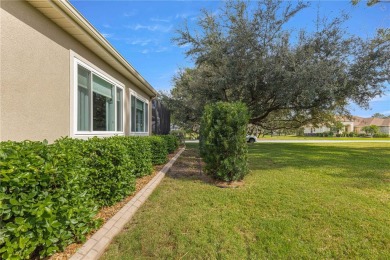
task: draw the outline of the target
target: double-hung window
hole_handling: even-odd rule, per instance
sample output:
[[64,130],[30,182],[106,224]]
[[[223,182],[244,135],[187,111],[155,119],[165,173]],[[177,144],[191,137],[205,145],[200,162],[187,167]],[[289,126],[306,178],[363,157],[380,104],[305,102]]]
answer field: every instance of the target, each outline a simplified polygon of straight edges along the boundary
[[131,95],[131,132],[138,133],[147,133],[148,131],[148,103],[144,100],[134,95]]
[[86,134],[107,133],[114,132],[112,133],[123,132],[123,88],[109,80],[99,73],[77,62],[77,133]]

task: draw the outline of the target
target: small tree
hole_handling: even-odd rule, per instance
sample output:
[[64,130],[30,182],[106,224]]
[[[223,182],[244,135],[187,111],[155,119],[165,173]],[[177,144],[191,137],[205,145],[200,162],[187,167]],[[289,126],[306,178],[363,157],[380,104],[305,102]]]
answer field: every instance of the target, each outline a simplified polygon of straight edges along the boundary
[[364,126],[362,129],[366,134],[373,135],[379,132],[379,127],[375,125],[372,125],[368,126]]
[[216,179],[230,182],[240,180],[248,173],[247,160],[247,155],[246,132],[249,118],[248,111],[245,105],[241,103],[230,103],[218,102],[215,104],[206,106],[201,120],[200,139],[200,152],[203,159],[206,164],[205,169],[206,173]]
[[342,122],[338,121],[334,123],[332,127],[333,130],[338,133],[342,130],[344,130],[345,127]]

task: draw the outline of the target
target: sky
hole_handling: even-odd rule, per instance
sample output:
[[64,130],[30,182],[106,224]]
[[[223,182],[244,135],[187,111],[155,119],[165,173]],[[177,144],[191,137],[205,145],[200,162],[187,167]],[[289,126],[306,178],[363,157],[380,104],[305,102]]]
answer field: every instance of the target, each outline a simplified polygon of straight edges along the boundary
[[[181,68],[194,66],[192,60],[184,55],[186,47],[178,47],[171,39],[177,35],[176,31],[181,28],[187,23],[190,29],[196,27],[196,22],[201,13],[201,9],[206,9],[216,14],[223,5],[224,1],[136,1],[114,0],[110,1],[94,0],[69,0],[75,7],[117,50],[156,90],[168,91],[173,88],[172,78]],[[321,17],[333,18],[343,12],[350,16],[349,20],[345,23],[345,27],[349,33],[363,37],[372,37],[378,28],[390,28],[390,0],[370,7],[366,6],[364,0],[355,7],[348,0],[321,1],[310,1],[310,6],[299,13],[290,21],[291,28],[298,29],[314,30],[314,26],[317,16],[318,10]],[[390,116],[390,85],[387,86],[384,96],[374,98],[370,103],[370,110],[365,110],[354,104],[350,104],[351,114],[359,116],[368,117],[377,112]],[[251,1],[253,5],[256,1]]]

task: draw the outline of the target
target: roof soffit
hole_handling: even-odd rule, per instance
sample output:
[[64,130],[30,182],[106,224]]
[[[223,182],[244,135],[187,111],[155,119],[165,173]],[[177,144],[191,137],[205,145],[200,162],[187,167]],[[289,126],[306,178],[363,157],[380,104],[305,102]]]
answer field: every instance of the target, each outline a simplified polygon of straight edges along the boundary
[[36,8],[60,27],[79,41],[98,56],[122,74],[138,87],[143,90],[152,97],[156,96],[157,92],[107,41],[71,4],[67,1],[63,0],[48,1],[44,0],[27,0],[30,4]]

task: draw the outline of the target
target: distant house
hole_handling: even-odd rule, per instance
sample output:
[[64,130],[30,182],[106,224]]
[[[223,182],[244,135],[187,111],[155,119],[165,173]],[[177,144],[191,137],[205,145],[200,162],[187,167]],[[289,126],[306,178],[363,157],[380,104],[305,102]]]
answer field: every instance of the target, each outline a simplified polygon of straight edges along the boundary
[[[361,133],[365,133],[361,129],[365,126],[375,125],[378,126],[381,133],[390,134],[390,119],[374,118],[364,118],[356,116],[353,116],[351,119],[345,118],[340,119],[340,122],[344,125],[344,129],[340,130],[341,133],[350,132]],[[331,127],[324,124],[317,127],[310,125],[304,127],[304,134],[311,134],[322,133],[332,131],[336,131]]]
[[1,45],[0,92],[0,141],[9,140],[47,140],[52,141],[62,136],[69,136],[79,138],[87,138],[91,136],[132,135],[149,135],[151,131],[152,100],[158,93],[108,42],[67,0],[32,0],[16,1],[1,1],[1,28],[0,41]]
[[358,133],[363,133],[362,128],[365,126],[374,125],[378,126],[381,133],[388,134],[390,135],[390,119],[374,118],[370,118],[354,117],[355,119],[354,131]]

